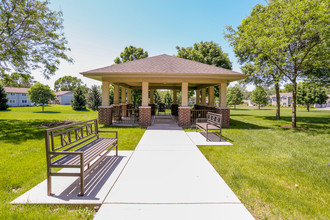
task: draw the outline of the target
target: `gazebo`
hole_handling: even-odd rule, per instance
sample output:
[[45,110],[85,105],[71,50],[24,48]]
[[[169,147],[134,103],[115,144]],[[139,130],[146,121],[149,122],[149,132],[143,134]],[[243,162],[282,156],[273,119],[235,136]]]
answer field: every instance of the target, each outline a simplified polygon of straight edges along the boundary
[[[152,105],[154,104],[153,89],[168,89],[173,90],[173,104],[177,104],[177,91],[181,89],[181,106],[178,107],[178,126],[190,126],[193,110],[188,105],[188,90],[196,90],[196,101],[195,110],[201,109],[214,111],[222,114],[223,118],[223,126],[229,126],[230,110],[226,104],[226,97],[227,83],[246,78],[244,74],[215,66],[163,54],[156,56],[141,59],[113,65],[80,73],[85,76],[102,82],[102,106],[99,107],[99,123],[108,125],[112,124],[113,117],[111,113],[114,109],[125,114],[128,105],[131,105],[131,89],[142,89],[142,106],[139,106],[139,116],[138,121],[141,126],[147,126],[151,125],[152,119]],[[109,97],[109,85],[113,83],[114,91],[113,104],[110,106]],[[214,89],[214,85],[219,85],[219,103],[215,104]],[[206,88],[208,88],[208,103],[206,103]],[[119,99],[120,86],[121,88],[121,101]]]

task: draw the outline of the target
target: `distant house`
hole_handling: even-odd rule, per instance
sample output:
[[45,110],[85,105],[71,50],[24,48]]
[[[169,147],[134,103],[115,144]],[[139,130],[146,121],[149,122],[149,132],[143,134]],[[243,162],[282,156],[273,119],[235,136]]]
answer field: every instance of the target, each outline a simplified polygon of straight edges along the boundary
[[54,104],[69,105],[71,104],[71,100],[73,99],[73,93],[70,91],[60,91],[55,93],[56,97],[55,102]]
[[255,104],[253,103],[251,103],[250,99],[246,99],[248,100],[242,100],[243,105],[250,106],[255,106]]
[[4,87],[4,89],[7,94],[8,101],[7,103],[8,105],[13,107],[24,106],[28,106],[35,105],[29,99],[29,97],[28,92],[29,88],[25,88],[9,87]]
[[319,105],[321,104],[315,104],[314,107],[321,108],[323,108],[330,107],[330,94],[328,94],[328,98],[326,102],[326,103]]
[[[290,107],[292,103],[292,93],[280,93],[280,104],[281,106],[285,106]],[[277,104],[276,95],[272,95],[271,97],[270,95],[271,103],[271,104],[276,106]]]

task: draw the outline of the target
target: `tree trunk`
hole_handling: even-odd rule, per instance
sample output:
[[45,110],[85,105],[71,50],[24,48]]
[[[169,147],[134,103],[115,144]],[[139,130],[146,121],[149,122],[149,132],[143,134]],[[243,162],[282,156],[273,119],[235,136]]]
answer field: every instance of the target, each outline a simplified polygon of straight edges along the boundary
[[293,100],[292,107],[292,127],[295,128],[296,128],[296,102],[297,90],[297,86],[296,79],[294,79],[293,84],[293,89],[292,96]]
[[260,102],[258,105],[258,109],[260,110]]
[[307,109],[308,113],[310,110],[310,106],[311,105],[307,104]]
[[236,109],[236,105],[234,105],[234,109]]
[[276,101],[277,105],[276,114],[276,119],[280,119],[280,92],[279,83],[275,83],[276,95]]

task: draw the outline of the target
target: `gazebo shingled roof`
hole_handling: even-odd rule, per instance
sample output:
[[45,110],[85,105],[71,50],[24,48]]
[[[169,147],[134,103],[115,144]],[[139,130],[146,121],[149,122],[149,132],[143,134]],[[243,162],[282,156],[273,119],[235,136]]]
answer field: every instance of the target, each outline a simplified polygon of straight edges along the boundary
[[105,73],[109,72],[124,73],[135,73],[139,72],[144,73],[188,73],[211,74],[223,74],[244,75],[241,73],[230,70],[190,60],[173,56],[163,54],[161,55],[155,56],[123,63],[119,64],[113,64],[113,65],[88,71],[83,73]]

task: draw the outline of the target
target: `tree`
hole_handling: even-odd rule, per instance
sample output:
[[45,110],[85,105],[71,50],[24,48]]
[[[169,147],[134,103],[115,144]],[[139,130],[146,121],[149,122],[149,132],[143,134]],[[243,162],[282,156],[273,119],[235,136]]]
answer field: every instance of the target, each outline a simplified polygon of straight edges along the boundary
[[292,93],[293,91],[292,85],[288,83],[289,84],[285,84],[284,87],[285,88],[281,90],[281,92],[286,93]]
[[235,54],[243,60],[249,61],[254,63],[267,62],[270,68],[274,68],[286,77],[291,82],[293,91],[292,118],[292,127],[296,127],[296,110],[297,80],[307,74],[310,69],[318,69],[330,66],[329,64],[330,60],[328,56],[329,52],[329,22],[330,18],[328,1],[314,0],[271,0],[266,6],[258,4],[254,7],[249,17],[244,18],[236,31],[231,27],[227,27],[228,32],[226,36],[234,48]]
[[85,97],[83,88],[79,86],[79,87],[76,88],[73,93],[73,99],[71,104],[73,109],[74,110],[83,111],[81,110],[86,110],[86,99]]
[[[283,74],[280,73],[282,72],[277,71],[276,67],[268,62],[264,60],[260,60],[259,63],[253,63],[249,62],[245,65],[242,68],[242,72],[245,74],[250,76],[243,80],[242,81],[243,84],[253,84],[256,86],[260,86],[269,87],[269,86],[274,84],[275,93],[277,102],[276,115],[276,119],[280,119],[280,82],[283,81]],[[247,62],[246,58],[241,57],[240,61],[243,62]]]
[[7,104],[8,100],[7,95],[3,87],[0,84],[0,110],[6,110],[9,106]]
[[42,69],[44,77],[48,78],[53,75],[58,68],[61,59],[71,62],[73,61],[65,54],[69,49],[64,35],[62,21],[62,12],[53,11],[48,7],[49,1],[29,0],[2,0],[0,4],[1,11],[0,16],[0,74],[13,70],[18,73],[26,73],[30,74],[31,70]]
[[130,47],[125,47],[124,51],[120,54],[120,57],[118,57],[114,60],[115,64],[124,63],[124,62],[136,60],[148,57],[148,52],[143,50],[142,48],[137,48],[133,46],[128,46]]
[[46,103],[47,105],[50,100],[54,100],[56,96],[55,95],[48,85],[44,85],[40,83],[37,83],[34,85],[28,90],[29,98],[33,103],[37,104],[42,106],[42,112],[44,112],[44,107]]
[[234,105],[234,109],[236,109],[236,105],[238,105],[242,103],[243,98],[243,94],[241,90],[237,87],[230,87],[229,89],[228,87],[227,97],[227,101],[228,105]]
[[[230,60],[229,59],[228,54],[223,52],[221,46],[216,43],[212,41],[208,41],[204,42],[202,41],[199,43],[195,43],[194,42],[193,47],[182,47],[176,46],[176,48],[178,52],[177,57],[178,57],[195,61],[227,69],[232,69],[232,64]],[[219,86],[215,86],[215,97],[219,97]]]
[[267,98],[267,94],[262,86],[257,86],[255,90],[252,93],[251,102],[253,102],[257,104],[258,104],[258,109],[260,109],[260,106],[261,104],[266,105],[268,101]]
[[98,107],[102,105],[101,97],[100,92],[100,90],[98,86],[94,85],[91,88],[90,92],[88,93],[87,104],[88,108],[89,108],[95,111],[96,110],[98,110]]
[[171,95],[169,91],[167,91],[164,97],[164,100],[166,108],[170,108],[172,103],[173,103],[172,95]]
[[160,105],[158,104],[161,103],[161,98],[160,94],[158,90],[154,90],[154,102],[156,105]]
[[[63,76],[55,81],[54,86],[55,91],[74,91],[74,89],[78,87],[83,86],[83,84],[82,80],[77,78],[78,77],[67,76]],[[84,90],[84,92],[87,92],[85,89]]]
[[305,82],[299,85],[298,86],[297,99],[297,103],[299,104],[306,105],[308,112],[309,112],[310,105],[315,104],[325,104],[328,98],[326,90],[321,86],[311,82]]
[[3,74],[3,75],[0,81],[0,84],[5,87],[13,87],[30,88],[33,84],[37,83],[36,82],[32,76],[28,74],[12,73],[11,75],[7,74]]

